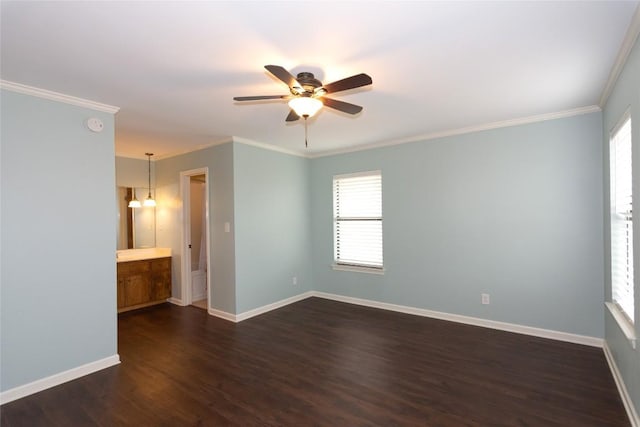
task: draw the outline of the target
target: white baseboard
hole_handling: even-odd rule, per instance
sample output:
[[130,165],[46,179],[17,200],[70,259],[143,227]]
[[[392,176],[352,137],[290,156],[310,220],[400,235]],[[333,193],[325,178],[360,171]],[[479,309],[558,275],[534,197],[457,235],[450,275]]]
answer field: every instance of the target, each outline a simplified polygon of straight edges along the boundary
[[[239,322],[311,297],[315,297],[364,306],[460,323],[551,339],[603,348],[617,386],[633,427],[640,427],[640,421],[609,349],[604,340],[598,338],[496,321],[417,308],[315,291],[308,291],[237,315],[219,310],[208,308],[208,314],[233,322]],[[121,363],[118,354],[71,369],[0,393],[0,405],[26,396],[84,376],[100,370]],[[182,300],[173,297],[167,300],[173,304],[184,306]]]
[[213,316],[237,323],[282,307],[313,296],[312,290],[304,293],[278,301],[238,314],[234,314],[215,309],[209,308],[208,313]]
[[208,314],[217,317],[233,322],[237,322],[235,314],[230,313],[215,309],[211,308],[208,309]]
[[120,363],[119,354],[115,355],[79,366],[32,382],[21,386],[16,387],[0,393],[0,404],[8,403],[18,399],[76,379]]
[[579,344],[602,348],[604,340],[599,338],[563,332],[515,324],[478,318],[442,312],[363,299],[316,291],[310,291],[254,309],[237,315],[209,308],[209,314],[229,321],[240,322],[259,315],[310,297],[316,297],[364,306],[415,315],[483,327],[556,340]]
[[239,322],[282,307],[302,300],[313,296],[313,291],[309,291],[304,293],[300,294],[260,307],[241,313],[236,316],[236,322]]
[[614,358],[608,345],[605,340],[603,347],[605,356],[611,371],[629,419],[633,427],[640,427],[640,418],[635,409],[633,402],[628,393],[622,376],[617,366]]
[[603,340],[599,338],[568,333],[491,320],[484,319],[430,310],[363,299],[322,292],[313,291],[311,296],[348,303],[393,311],[426,317],[483,327],[551,339],[585,345],[602,348],[603,344]]
[[180,299],[172,297],[168,299],[167,298],[167,303],[168,302],[175,305],[181,306],[185,306],[184,302]]

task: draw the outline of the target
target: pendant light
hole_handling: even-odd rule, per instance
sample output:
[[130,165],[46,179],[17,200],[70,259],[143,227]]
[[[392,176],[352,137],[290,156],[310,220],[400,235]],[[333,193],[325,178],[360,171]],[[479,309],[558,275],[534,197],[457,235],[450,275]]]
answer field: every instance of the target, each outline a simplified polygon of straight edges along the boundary
[[146,207],[155,207],[156,205],[156,201],[152,198],[151,193],[151,156],[153,156],[153,153],[145,153],[146,156],[148,156],[148,197],[144,200],[143,205]]
[[131,208],[139,208],[142,206],[140,201],[136,198],[135,193],[135,188],[132,189],[133,193],[133,197],[132,200],[129,201],[128,207]]

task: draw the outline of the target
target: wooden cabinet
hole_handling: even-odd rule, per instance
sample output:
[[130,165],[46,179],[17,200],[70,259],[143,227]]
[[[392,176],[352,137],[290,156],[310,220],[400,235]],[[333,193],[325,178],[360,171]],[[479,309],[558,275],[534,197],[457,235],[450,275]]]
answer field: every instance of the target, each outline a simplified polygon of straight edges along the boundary
[[164,302],[171,296],[171,257],[121,262],[117,263],[117,302],[118,312],[121,312],[144,307]]
[[151,295],[154,300],[165,300],[171,296],[171,258],[162,258],[156,259],[151,263]]

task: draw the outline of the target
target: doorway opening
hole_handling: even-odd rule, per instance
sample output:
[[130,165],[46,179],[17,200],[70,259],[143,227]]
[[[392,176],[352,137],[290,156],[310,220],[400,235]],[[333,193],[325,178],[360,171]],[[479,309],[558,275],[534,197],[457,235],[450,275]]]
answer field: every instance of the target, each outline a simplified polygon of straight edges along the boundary
[[208,311],[211,306],[210,301],[210,277],[209,258],[210,244],[209,221],[209,191],[208,168],[202,168],[181,172],[181,185],[183,216],[183,237],[182,278],[182,300],[185,305],[192,305]]

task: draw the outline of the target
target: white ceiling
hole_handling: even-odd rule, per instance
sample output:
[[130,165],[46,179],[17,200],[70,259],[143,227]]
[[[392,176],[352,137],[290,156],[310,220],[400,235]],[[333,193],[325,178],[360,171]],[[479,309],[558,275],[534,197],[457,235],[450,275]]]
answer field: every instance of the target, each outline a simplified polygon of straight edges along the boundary
[[[507,120],[582,108],[598,104],[639,1],[487,2],[352,1],[348,2],[242,2],[22,2],[1,0],[1,79],[121,107],[116,116],[116,154],[141,159],[148,150],[162,157],[237,137],[311,155],[367,145],[401,141]],[[337,99],[364,106],[363,112],[354,117],[326,108],[309,121],[309,148],[305,150],[303,121],[286,124],[284,120],[289,111],[285,101],[235,103],[232,96],[288,94],[287,87],[263,69],[266,64],[279,64],[294,73],[311,70],[324,84],[365,71],[373,78],[372,86],[331,95]]]

